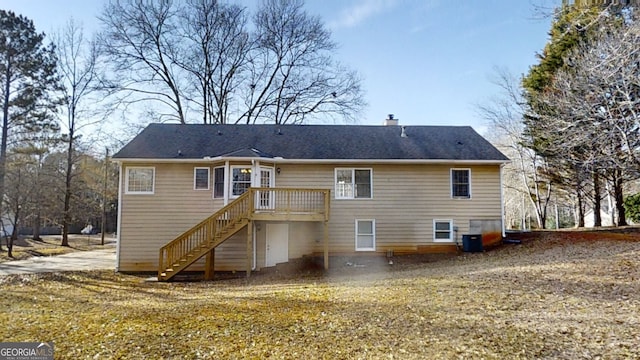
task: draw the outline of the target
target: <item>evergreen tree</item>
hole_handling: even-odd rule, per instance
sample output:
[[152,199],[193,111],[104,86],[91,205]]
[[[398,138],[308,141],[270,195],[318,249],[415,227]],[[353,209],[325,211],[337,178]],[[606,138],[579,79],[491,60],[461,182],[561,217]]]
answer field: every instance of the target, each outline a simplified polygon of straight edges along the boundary
[[[0,199],[4,199],[5,189],[5,176],[7,160],[7,153],[10,136],[10,131],[19,128],[32,130],[49,121],[48,108],[55,105],[48,96],[51,90],[57,87],[56,62],[53,46],[44,44],[44,34],[36,32],[33,22],[25,17],[17,15],[10,11],[0,10],[0,108],[2,112],[2,132],[0,144]],[[0,214],[2,214],[2,201],[0,201]]]
[[[523,79],[524,96],[529,110],[524,116],[524,136],[526,145],[544,158],[551,172],[548,176],[553,180],[555,186],[564,187],[567,192],[575,195],[578,204],[584,203],[582,197],[586,196],[585,189],[590,188],[592,192],[593,208],[597,210],[600,206],[600,182],[607,163],[606,159],[597,158],[597,154],[605,153],[600,147],[604,145],[590,141],[577,141],[577,139],[593,139],[604,130],[592,114],[567,107],[563,100],[569,96],[579,99],[586,99],[592,91],[583,80],[567,82],[567,75],[581,70],[571,60],[576,51],[589,51],[592,43],[596,41],[601,31],[614,29],[622,25],[623,11],[628,4],[608,1],[576,1],[571,4],[567,1],[563,1],[563,5],[556,11],[549,35],[550,39],[539,57],[539,63],[531,67],[528,73]],[[590,174],[591,180],[587,186],[584,182],[585,174]],[[558,125],[564,124],[571,124],[571,131],[563,131],[568,128]],[[597,227],[600,223],[598,210],[595,221]],[[582,205],[577,209],[582,213]],[[558,86],[563,81],[565,86]],[[582,219],[577,219],[580,225]]]

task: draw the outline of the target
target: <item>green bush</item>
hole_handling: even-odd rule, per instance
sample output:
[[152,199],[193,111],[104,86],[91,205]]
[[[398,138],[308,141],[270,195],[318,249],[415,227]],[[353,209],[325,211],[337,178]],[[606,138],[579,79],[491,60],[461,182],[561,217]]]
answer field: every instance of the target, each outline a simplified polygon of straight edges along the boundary
[[640,193],[638,193],[633,195],[627,196],[624,201],[624,205],[626,218],[636,223],[640,223]]

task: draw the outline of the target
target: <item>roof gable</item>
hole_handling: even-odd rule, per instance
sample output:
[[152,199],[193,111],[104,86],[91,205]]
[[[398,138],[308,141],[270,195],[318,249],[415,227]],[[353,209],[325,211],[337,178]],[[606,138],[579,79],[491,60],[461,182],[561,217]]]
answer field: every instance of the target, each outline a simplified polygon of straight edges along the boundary
[[225,125],[179,124],[151,124],[113,156],[117,159],[197,159],[223,157],[272,158],[307,160],[461,160],[484,161],[509,161],[506,157],[485,139],[468,126],[404,126],[405,137],[401,126],[321,125]]

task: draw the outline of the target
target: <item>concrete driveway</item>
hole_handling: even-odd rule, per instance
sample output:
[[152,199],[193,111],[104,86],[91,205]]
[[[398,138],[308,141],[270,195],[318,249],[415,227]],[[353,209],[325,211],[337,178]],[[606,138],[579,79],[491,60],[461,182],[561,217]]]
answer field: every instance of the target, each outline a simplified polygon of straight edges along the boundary
[[0,276],[23,274],[70,271],[94,270],[109,269],[115,270],[115,258],[116,248],[111,246],[105,249],[86,251],[81,251],[55,256],[39,257],[35,257],[25,260],[10,261],[4,263],[0,263]]

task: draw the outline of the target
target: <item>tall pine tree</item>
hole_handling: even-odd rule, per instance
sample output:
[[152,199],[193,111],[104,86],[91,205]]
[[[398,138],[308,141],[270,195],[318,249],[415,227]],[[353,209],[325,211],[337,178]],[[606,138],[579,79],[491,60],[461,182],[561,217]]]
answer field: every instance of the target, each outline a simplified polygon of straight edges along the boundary
[[[19,128],[30,130],[37,129],[44,123],[50,121],[49,110],[54,104],[49,97],[50,92],[58,87],[58,77],[56,73],[56,61],[53,46],[44,44],[44,34],[36,32],[33,22],[25,17],[14,13],[10,11],[0,10],[0,108],[2,112],[2,131],[0,145],[0,199],[4,199],[5,189],[5,177],[7,161],[7,152],[12,130]],[[2,201],[0,201],[0,215],[3,214],[2,207]]]

